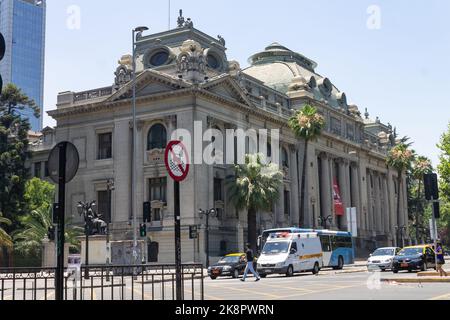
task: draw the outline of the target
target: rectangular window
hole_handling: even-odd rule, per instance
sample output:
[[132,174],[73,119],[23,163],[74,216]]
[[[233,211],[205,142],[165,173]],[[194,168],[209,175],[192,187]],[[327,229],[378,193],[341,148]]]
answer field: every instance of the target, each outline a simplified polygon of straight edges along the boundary
[[284,214],[287,216],[291,215],[290,214],[290,192],[287,190],[285,190],[284,193]]
[[160,178],[150,179],[149,182],[149,192],[150,192],[149,196],[150,202],[155,201],[160,201],[166,203],[167,201],[166,196],[167,182],[167,178],[163,177],[165,178]]
[[45,177],[49,177],[49,172],[48,161],[46,161],[45,164]]
[[38,162],[34,163],[34,177],[39,178],[41,178],[41,162]]
[[106,222],[108,221],[110,217],[109,210],[109,202],[108,191],[98,191],[97,194],[97,209],[99,214],[101,214],[101,219],[105,221]]
[[112,157],[112,133],[101,133],[103,134],[98,134],[98,160],[111,159]]
[[342,129],[341,120],[337,118],[333,117],[331,117],[330,120],[331,120],[330,127],[332,133],[339,135],[341,135],[342,131]]
[[223,201],[224,198],[223,193],[223,180],[221,179],[215,178],[214,181],[214,201]]

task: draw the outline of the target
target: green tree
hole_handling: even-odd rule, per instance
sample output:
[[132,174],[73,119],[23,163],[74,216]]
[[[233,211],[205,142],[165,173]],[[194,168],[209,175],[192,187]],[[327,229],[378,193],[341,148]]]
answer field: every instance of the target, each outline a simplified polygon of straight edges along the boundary
[[442,241],[448,246],[450,246],[450,123],[449,123],[447,131],[442,135],[438,148],[442,151],[439,158],[440,162],[438,166],[438,171],[440,178],[440,187],[441,209],[441,217],[438,221],[438,227],[440,236]]
[[[410,150],[411,143],[407,143],[408,138],[404,138],[399,141],[397,145],[392,148],[389,152],[386,162],[388,166],[394,168],[397,172],[397,224],[400,220],[400,207],[402,184],[402,177],[404,173],[411,168],[411,164],[414,159],[414,151]],[[397,243],[399,243],[398,234],[397,236]]]
[[272,163],[268,164],[263,162],[264,156],[261,154],[256,154],[252,155],[246,155],[245,160],[245,164],[235,166],[235,176],[231,177],[228,182],[231,200],[239,210],[246,209],[248,214],[248,241],[253,249],[256,253],[257,239],[257,213],[261,210],[271,210],[274,202],[279,198],[279,188],[283,182],[283,174],[278,165]]
[[[52,206],[44,206],[35,210],[34,210],[28,215],[21,218],[21,224],[24,226],[19,230],[17,230],[12,234],[15,242],[15,250],[26,256],[33,255],[41,255],[42,241],[46,236],[50,227],[53,226],[52,219]],[[83,235],[83,228],[71,225],[70,219],[66,219],[65,237],[65,241],[70,244],[70,248],[78,250],[79,244],[77,237]]]
[[[12,234],[15,242],[15,250],[24,255],[39,255],[41,251],[41,247],[42,241],[48,233],[48,229],[53,225],[52,220],[52,205],[54,200],[55,190],[55,186],[46,181],[41,180],[37,178],[33,178],[27,182],[24,196],[30,213],[20,218],[21,227]],[[79,244],[76,237],[83,234],[83,228],[72,226],[70,219],[66,219],[66,229],[65,238],[72,248],[78,248]]]
[[10,247],[13,245],[12,240],[8,233],[1,227],[1,224],[4,224],[8,226],[12,223],[11,222],[10,220],[3,217],[2,216],[1,211],[0,213],[0,254],[1,256],[2,252],[1,250],[3,246]]
[[414,159],[410,173],[408,177],[409,186],[408,187],[408,196],[409,208],[415,216],[415,225],[414,223],[415,230],[415,239],[419,242],[421,238],[421,232],[425,227],[424,223],[427,222],[420,218],[424,215],[425,199],[424,188],[422,188],[424,176],[426,174],[433,173],[433,168],[431,162],[431,160],[423,156],[419,156]]
[[304,225],[305,207],[306,179],[307,158],[308,152],[308,145],[310,141],[318,137],[321,133],[325,126],[325,121],[322,115],[318,113],[316,108],[310,105],[305,105],[302,109],[297,111],[289,120],[289,125],[297,137],[303,139],[305,142],[305,146],[302,169],[301,192],[300,213],[299,226]]
[[442,136],[438,147],[441,151],[439,159],[440,162],[438,166],[438,170],[440,177],[440,189],[442,197],[450,201],[450,122],[447,131]]
[[35,115],[39,115],[39,111],[33,100],[31,100],[18,88],[12,84],[8,84],[4,89],[0,97],[0,211],[3,212],[4,217],[9,219],[12,223],[9,229],[15,229],[18,223],[19,217],[26,213],[26,202],[23,196],[29,172],[25,166],[25,162],[30,155],[28,149],[28,132],[30,129],[28,119],[21,117],[23,110],[30,108],[34,111]]

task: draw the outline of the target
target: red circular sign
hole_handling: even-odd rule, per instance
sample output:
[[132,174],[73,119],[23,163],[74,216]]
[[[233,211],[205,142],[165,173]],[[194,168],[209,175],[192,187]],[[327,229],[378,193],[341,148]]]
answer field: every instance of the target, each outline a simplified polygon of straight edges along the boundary
[[170,176],[174,180],[178,182],[185,180],[189,172],[189,158],[187,150],[183,143],[180,141],[171,141],[166,148],[165,153],[165,164]]

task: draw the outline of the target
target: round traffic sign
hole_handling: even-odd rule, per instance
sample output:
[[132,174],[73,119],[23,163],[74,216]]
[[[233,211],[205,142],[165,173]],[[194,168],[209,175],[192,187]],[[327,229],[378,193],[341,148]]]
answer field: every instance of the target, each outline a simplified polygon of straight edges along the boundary
[[187,150],[183,143],[180,141],[171,141],[166,148],[165,155],[165,164],[170,176],[174,180],[178,182],[185,180],[189,172],[189,158]]
[[72,143],[68,142],[61,142],[56,145],[51,152],[48,159],[48,168],[50,177],[55,183],[59,183],[59,156],[61,148],[65,145],[66,153],[66,160],[65,171],[66,169],[65,178],[65,183],[70,182],[75,176],[78,170],[79,164],[79,156],[78,152],[76,148]]

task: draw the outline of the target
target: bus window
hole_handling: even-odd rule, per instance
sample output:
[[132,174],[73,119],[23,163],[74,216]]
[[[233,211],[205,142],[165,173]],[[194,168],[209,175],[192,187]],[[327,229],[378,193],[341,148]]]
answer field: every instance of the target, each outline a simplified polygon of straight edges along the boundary
[[327,252],[331,252],[332,250],[331,246],[330,237],[328,236],[320,236],[322,247],[322,251]]

